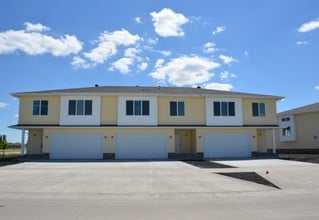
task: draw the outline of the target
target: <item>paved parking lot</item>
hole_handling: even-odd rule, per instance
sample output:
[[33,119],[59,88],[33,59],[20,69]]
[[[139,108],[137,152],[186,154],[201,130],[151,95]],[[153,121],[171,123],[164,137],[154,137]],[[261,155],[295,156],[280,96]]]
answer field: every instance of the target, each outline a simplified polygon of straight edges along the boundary
[[[107,214],[112,217],[137,219],[143,217],[175,219],[193,219],[197,217],[219,216],[220,220],[224,218],[253,219],[257,216],[261,219],[271,219],[279,216],[288,219],[298,219],[302,217],[309,217],[304,219],[318,219],[319,215],[317,208],[319,201],[319,165],[308,163],[272,159],[274,160],[218,161],[222,163],[238,167],[239,168],[215,169],[201,169],[179,161],[109,162],[57,162],[51,161],[29,162],[2,167],[0,167],[0,216],[12,219],[31,219],[44,217],[48,219],[62,218],[67,219],[100,219]],[[282,188],[282,190],[254,183],[219,175],[215,172],[239,172],[251,171],[255,172]],[[176,216],[174,215],[175,211],[181,212]]]
[[61,162],[31,162],[8,166],[1,168],[1,176],[7,176],[0,179],[0,198],[18,198],[29,197],[44,198],[79,197],[101,198],[108,199],[108,197],[113,199],[120,198],[137,198],[186,196],[205,197],[212,197],[213,193],[232,192],[267,191],[275,190],[266,186],[225,177],[215,174],[212,170],[202,169],[177,161],[166,161],[164,162]]

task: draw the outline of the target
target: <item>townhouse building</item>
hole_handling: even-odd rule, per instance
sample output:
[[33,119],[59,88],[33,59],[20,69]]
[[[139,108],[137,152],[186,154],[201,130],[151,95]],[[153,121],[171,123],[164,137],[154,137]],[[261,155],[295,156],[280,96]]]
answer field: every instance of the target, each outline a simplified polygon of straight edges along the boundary
[[250,157],[253,151],[266,151],[270,148],[275,152],[276,148],[275,131],[278,127],[276,108],[276,102],[283,97],[277,96],[213,90],[199,88],[167,87],[122,86],[95,86],[95,87],[26,92],[19,92],[11,94],[19,99],[19,117],[18,124],[10,127],[22,130],[22,143],[28,134],[26,146],[22,145],[22,154],[25,147],[28,155],[43,155],[52,159],[166,159],[177,158],[182,155],[193,155],[198,158]]

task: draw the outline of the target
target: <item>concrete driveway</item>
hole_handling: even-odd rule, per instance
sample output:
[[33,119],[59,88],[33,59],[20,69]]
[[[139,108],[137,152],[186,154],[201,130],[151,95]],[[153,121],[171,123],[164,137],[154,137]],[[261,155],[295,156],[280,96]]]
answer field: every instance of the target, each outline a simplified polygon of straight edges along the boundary
[[157,197],[177,197],[213,197],[214,193],[233,192],[268,191],[274,191],[275,189],[270,187],[222,176],[209,169],[202,169],[177,161],[165,161],[161,162],[30,162],[13,165],[0,168],[1,177],[0,180],[0,198],[22,198],[26,197],[45,198],[72,198],[83,197],[111,199],[122,198],[141,199]]
[[[319,212],[317,206],[319,202],[319,165],[299,162],[278,160],[246,160],[242,161],[220,161],[218,162],[235,166],[239,168],[215,169],[201,169],[179,161],[147,162],[56,162],[52,161],[30,162],[0,167],[0,218],[11,219],[102,219],[108,217],[112,219],[183,219],[206,218],[227,219],[319,219]],[[282,190],[220,175],[215,172],[238,172],[253,171],[268,179],[283,189]]]

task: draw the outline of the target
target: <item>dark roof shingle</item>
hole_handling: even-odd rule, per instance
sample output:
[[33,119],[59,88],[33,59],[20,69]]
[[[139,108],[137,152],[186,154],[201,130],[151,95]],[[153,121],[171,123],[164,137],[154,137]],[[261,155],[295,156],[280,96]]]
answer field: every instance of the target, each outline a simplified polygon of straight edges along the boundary
[[300,107],[286,111],[278,113],[278,116],[290,115],[303,114],[308,113],[319,112],[319,102],[317,103],[315,103],[308,105]]
[[277,96],[257,94],[247,93],[228,91],[215,90],[199,88],[181,87],[165,87],[133,86],[96,86],[94,87],[77,88],[65,89],[49,90],[26,92],[22,92],[12,93],[13,96],[18,97],[22,96],[39,95],[53,95],[90,94],[99,94],[103,95],[114,94],[139,94],[162,95],[192,95],[203,96],[216,95],[234,97],[247,97],[264,98],[281,99],[284,97]]

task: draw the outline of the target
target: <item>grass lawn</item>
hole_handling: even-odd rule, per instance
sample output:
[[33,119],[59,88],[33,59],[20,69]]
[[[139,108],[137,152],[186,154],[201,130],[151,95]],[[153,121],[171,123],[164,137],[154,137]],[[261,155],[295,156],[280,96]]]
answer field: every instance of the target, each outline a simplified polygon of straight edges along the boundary
[[19,156],[20,154],[20,149],[7,149],[3,150],[0,150],[0,159],[3,158],[1,159],[6,158],[14,158]]

